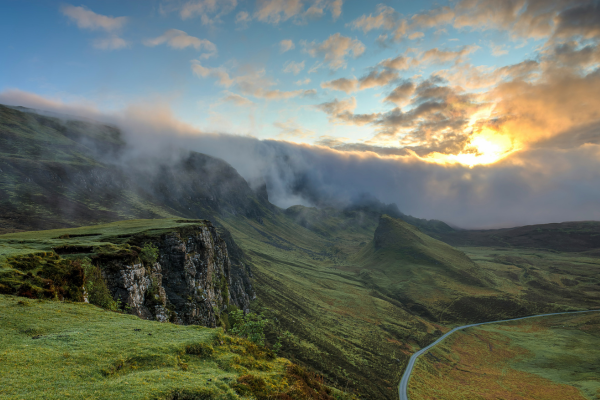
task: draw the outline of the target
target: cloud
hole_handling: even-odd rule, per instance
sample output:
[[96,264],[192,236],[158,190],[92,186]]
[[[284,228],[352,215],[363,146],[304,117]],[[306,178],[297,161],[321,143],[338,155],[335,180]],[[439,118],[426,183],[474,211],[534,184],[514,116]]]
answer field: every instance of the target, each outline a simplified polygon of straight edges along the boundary
[[493,56],[500,56],[508,54],[508,50],[506,45],[493,45],[492,43],[491,47]]
[[235,75],[231,75],[223,66],[214,68],[204,66],[197,60],[193,60],[191,68],[194,74],[201,78],[205,78],[209,77],[214,78],[217,84],[228,88],[235,86],[241,93],[245,95],[268,100],[283,100],[298,97],[312,96],[317,93],[313,90],[302,90],[284,91],[277,89],[272,89],[276,82],[267,77],[264,69],[256,70],[250,69],[241,74]]
[[353,58],[356,58],[363,54],[365,50],[365,46],[357,39],[353,39],[343,36],[339,33],[335,33],[321,43],[309,43],[303,42],[304,46],[307,53],[313,57],[322,56],[327,63],[329,64],[330,68],[335,70],[346,66],[346,56],[352,53]]
[[411,19],[411,23],[415,26],[422,28],[426,28],[437,27],[441,25],[450,23],[455,17],[455,12],[451,8],[447,7],[440,7],[442,8],[432,9],[425,13],[413,15]]
[[417,61],[411,58],[400,55],[394,59],[389,58],[382,61],[378,64],[383,67],[396,70],[406,70],[412,67],[417,65]]
[[128,42],[116,34],[128,21],[127,17],[111,17],[98,14],[82,6],[78,7],[70,5],[65,5],[61,7],[61,12],[75,22],[80,29],[97,30],[104,30],[109,34],[107,37],[95,39],[92,44],[95,48],[103,50],[113,50],[125,48],[129,46]]
[[438,64],[442,64],[450,62],[458,63],[463,61],[465,56],[479,49],[479,46],[473,45],[463,46],[460,50],[454,51],[446,50],[442,50],[435,48],[425,51],[420,58],[420,63]]
[[179,8],[180,19],[185,20],[199,16],[203,25],[211,25],[221,22],[221,17],[233,11],[237,6],[237,0],[199,0],[195,1],[189,1]]
[[357,105],[355,97],[351,97],[344,100],[338,100],[337,98],[330,102],[323,103],[315,107],[328,114],[330,122],[334,123],[351,124],[360,126],[368,124],[374,121],[378,116],[378,114],[354,114],[354,110]]
[[411,40],[419,39],[420,38],[424,37],[424,33],[422,32],[415,32],[413,33],[412,33],[407,37]]
[[325,89],[331,89],[341,91],[348,93],[355,92],[358,88],[358,79],[354,78],[352,79],[342,78],[338,79],[321,83],[321,87]]
[[285,73],[294,73],[292,74],[297,75],[304,69],[305,65],[305,62],[303,61],[300,63],[292,61],[290,61],[285,64],[283,71]]
[[398,73],[394,71],[385,70],[381,71],[374,70],[364,77],[360,78],[359,83],[359,88],[362,90],[370,88],[384,86],[397,79],[398,77]]
[[292,40],[288,39],[280,41],[280,52],[283,53],[295,48],[295,46]]
[[294,85],[301,86],[306,85],[310,83],[311,81],[311,79],[309,78],[307,78],[303,80],[299,80],[293,83],[296,84]]
[[93,41],[93,46],[98,49],[105,50],[113,50],[125,48],[130,44],[123,39],[115,35],[111,35],[105,38],[100,38]]
[[[320,19],[324,14],[325,10],[330,10],[334,22],[341,14],[342,10],[343,0],[311,0],[304,2],[301,0],[257,0],[256,5],[256,10],[254,14],[254,18],[262,22],[270,23],[276,25],[291,19],[297,24],[303,24],[310,20]],[[308,3],[308,8],[304,9],[304,3]]]
[[363,15],[347,25],[353,29],[361,29],[364,33],[378,29],[389,31],[391,35],[383,34],[378,41],[383,44],[388,40],[398,41],[406,37],[413,39],[420,36],[420,31],[435,28],[438,32],[445,30],[444,26],[451,26],[457,29],[470,28],[474,30],[496,30],[506,32],[514,39],[541,39],[553,34],[558,38],[578,36],[589,39],[600,36],[600,3],[594,0],[512,0],[508,1],[486,0],[460,0],[452,7],[445,6],[436,8],[404,18],[390,6],[378,4],[375,14]]
[[161,44],[166,43],[171,47],[177,49],[184,49],[191,46],[197,50],[203,49],[208,52],[199,57],[203,59],[209,58],[217,53],[217,48],[215,44],[205,39],[200,39],[196,37],[190,36],[185,32],[177,29],[169,29],[162,35],[153,39],[148,39],[143,42],[147,46],[153,47]]
[[[94,107],[83,107],[80,100],[71,103],[14,90],[0,93],[0,103],[43,109],[59,113],[90,117],[120,127],[131,151],[123,157],[132,160],[128,166],[135,167],[135,161],[142,159],[155,161],[159,156],[168,163],[167,153],[171,150],[173,163],[177,161],[182,149],[200,152],[226,160],[249,182],[266,181],[270,200],[282,208],[296,204],[313,205],[342,204],[361,194],[368,193],[387,203],[396,202],[402,212],[424,218],[435,218],[466,228],[484,228],[518,226],[529,224],[581,220],[600,220],[600,210],[600,146],[589,140],[569,144],[569,148],[555,146],[530,148],[493,165],[482,165],[471,168],[458,164],[441,164],[429,161],[409,151],[401,151],[365,143],[348,143],[347,139],[322,137],[321,145],[332,144],[337,149],[226,134],[208,133],[177,119],[165,104],[144,104],[132,105],[111,114],[99,114]],[[353,111],[355,106],[350,99],[341,109]],[[287,120],[281,126],[294,130],[293,120]],[[580,87],[596,78],[590,76],[580,78],[591,80],[576,85]],[[565,95],[580,94],[578,89]],[[112,160],[117,164],[126,160]],[[573,132],[564,132],[566,138]],[[342,146],[349,150],[338,150]]]
[[103,30],[108,32],[112,32],[120,30],[124,26],[127,21],[127,17],[113,17],[97,14],[90,10],[82,6],[78,7],[70,5],[61,6],[61,12],[75,22],[79,28],[93,30]]
[[311,130],[303,128],[301,125],[299,125],[295,119],[289,119],[283,122],[276,122],[272,124],[279,129],[280,133],[276,136],[281,139],[307,139],[314,136],[315,132]]
[[329,6],[331,10],[332,18],[335,22],[341,15],[342,11],[343,0],[333,0],[333,1],[328,4],[330,4]]
[[249,13],[245,11],[241,11],[236,15],[235,20],[235,24],[239,25],[243,27],[246,27],[247,25],[251,20]]
[[302,4],[300,0],[257,0],[256,7],[257,9],[254,15],[257,20],[264,22],[275,24],[285,21],[300,13],[302,9]]
[[225,102],[230,102],[238,106],[249,106],[254,104],[252,101],[240,95],[234,93],[228,92],[227,96],[226,96],[221,100]]
[[374,29],[382,29],[391,30],[396,27],[398,19],[398,13],[392,8],[383,4],[379,4],[377,7],[377,13],[374,17],[372,13],[368,16],[364,15],[346,25],[354,29],[362,30],[365,34]]
[[222,86],[229,87],[235,83],[235,82],[223,68],[214,68],[206,67],[202,66],[199,61],[192,61],[192,69],[193,73],[200,77],[204,78],[209,77],[215,78],[218,84]]
[[409,81],[397,86],[384,100],[395,104],[399,107],[402,107],[410,103],[410,99],[414,92],[416,87],[414,83]]
[[600,3],[596,1],[590,1],[561,11],[555,19],[556,26],[555,35],[561,37],[581,36],[587,39],[600,37]]
[[385,86],[394,80],[398,78],[398,74],[394,71],[384,70],[383,71],[373,70],[368,75],[364,76],[359,79],[353,78],[352,79],[342,78],[322,83],[321,88],[328,88],[341,91],[348,93],[359,90],[363,90],[375,87]]

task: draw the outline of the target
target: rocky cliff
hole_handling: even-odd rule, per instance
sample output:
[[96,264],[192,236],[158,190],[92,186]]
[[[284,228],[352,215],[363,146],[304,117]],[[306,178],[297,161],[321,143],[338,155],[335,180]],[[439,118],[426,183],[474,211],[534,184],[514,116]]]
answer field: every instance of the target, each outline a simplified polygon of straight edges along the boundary
[[99,255],[94,261],[102,268],[103,276],[114,298],[126,303],[132,313],[142,318],[185,324],[196,324],[212,327],[219,326],[223,322],[224,313],[231,304],[241,309],[248,310],[250,300],[254,295],[242,257],[237,257],[233,266],[229,255],[227,245],[215,227],[208,221],[198,221],[198,224],[155,235],[149,232],[131,237],[128,242],[137,246],[150,243],[158,249],[158,256],[155,262],[145,262],[136,252],[124,254],[119,253]]

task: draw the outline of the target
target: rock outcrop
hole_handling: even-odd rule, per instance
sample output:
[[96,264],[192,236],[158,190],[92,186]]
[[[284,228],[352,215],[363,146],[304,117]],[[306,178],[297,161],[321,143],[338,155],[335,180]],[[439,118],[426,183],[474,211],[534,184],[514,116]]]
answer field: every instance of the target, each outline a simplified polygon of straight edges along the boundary
[[126,255],[114,254],[98,258],[97,262],[102,268],[104,278],[114,298],[119,299],[129,307],[132,313],[142,318],[185,324],[195,324],[212,327],[221,325],[222,315],[231,304],[241,309],[248,310],[250,300],[255,296],[244,265],[238,254],[236,265],[232,267],[227,244],[209,221],[203,221],[191,227],[174,229],[170,232],[157,235],[146,233],[141,236],[134,236],[128,242],[139,246],[150,243],[158,249],[158,257],[155,263],[143,262],[136,252]]

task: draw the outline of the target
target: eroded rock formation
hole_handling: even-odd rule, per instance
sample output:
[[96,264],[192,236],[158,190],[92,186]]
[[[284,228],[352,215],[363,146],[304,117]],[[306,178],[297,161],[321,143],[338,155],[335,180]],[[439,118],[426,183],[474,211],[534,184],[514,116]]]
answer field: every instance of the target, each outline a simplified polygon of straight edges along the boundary
[[241,309],[248,310],[249,304],[254,295],[243,261],[238,258],[232,267],[227,244],[208,220],[196,225],[153,236],[146,234],[142,237],[132,237],[131,242],[136,244],[151,243],[160,251],[156,263],[145,263],[135,255],[125,256],[113,255],[99,259],[102,269],[103,276],[114,298],[128,305],[132,313],[142,318],[186,324],[195,324],[212,327],[219,326],[222,315],[229,305],[234,305]]

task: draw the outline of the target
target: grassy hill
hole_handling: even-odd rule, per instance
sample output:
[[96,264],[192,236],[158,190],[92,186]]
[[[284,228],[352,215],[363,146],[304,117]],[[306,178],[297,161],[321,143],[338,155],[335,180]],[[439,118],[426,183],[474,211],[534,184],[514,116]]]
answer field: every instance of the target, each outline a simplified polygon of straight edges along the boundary
[[[220,225],[231,255],[248,256],[244,264],[250,265],[257,299],[252,308],[277,322],[267,334],[270,344],[288,330],[282,354],[298,363],[312,367],[324,375],[327,381],[339,388],[351,390],[365,398],[396,399],[396,386],[410,354],[457,324],[552,311],[600,307],[600,270],[598,235],[595,223],[492,231],[458,231],[439,221],[428,221],[404,215],[396,208],[370,199],[345,208],[314,208],[295,206],[283,211],[270,204],[264,190],[256,191],[226,162],[198,153],[186,153],[174,162],[151,158],[139,164],[125,162],[128,146],[118,129],[88,121],[66,121],[0,105],[0,233],[63,227],[64,232],[20,232],[0,237],[0,276],[4,279],[16,269],[5,264],[8,257],[50,252],[62,246],[87,250],[78,254],[62,254],[62,258],[77,257],[126,246],[124,236],[180,226],[182,219],[207,218]],[[392,217],[379,218],[383,212],[392,213]],[[138,222],[135,218],[157,218]]]
[[319,378],[245,339],[224,335],[221,329],[177,325],[142,320],[136,317],[107,311],[88,304],[31,300],[0,294],[0,382],[0,399],[38,398],[51,399],[201,399],[205,400],[261,398],[322,399],[330,400],[348,398],[340,392],[323,385]]
[[167,149],[163,155],[143,156],[132,152],[118,128],[88,121],[64,120],[0,105],[0,229],[0,233],[19,231],[81,226],[127,219],[171,218],[176,217],[209,219],[214,221],[216,216],[231,214],[259,218],[273,208],[265,198],[251,189],[243,178],[226,162],[200,153],[184,152],[173,154]]

